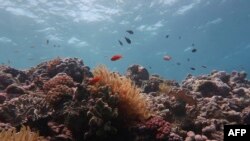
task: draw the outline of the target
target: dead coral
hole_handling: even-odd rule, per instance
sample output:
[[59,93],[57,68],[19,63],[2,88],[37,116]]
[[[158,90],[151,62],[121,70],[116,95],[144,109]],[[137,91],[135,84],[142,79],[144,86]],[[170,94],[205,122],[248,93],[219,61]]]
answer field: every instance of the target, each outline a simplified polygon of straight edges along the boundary
[[0,139],[3,141],[42,141],[43,137],[40,137],[38,133],[32,132],[29,127],[27,127],[23,126],[19,132],[16,132],[16,131],[12,129],[7,131],[4,131],[0,132]]
[[123,77],[116,73],[112,73],[104,66],[97,66],[99,67],[95,68],[93,72],[94,76],[100,77],[101,78],[98,84],[96,85],[105,85],[110,86],[111,89],[113,93],[117,93],[119,98],[118,110],[120,114],[119,114],[123,119],[127,121],[142,120],[147,119],[150,114],[148,107],[147,109],[147,104],[146,100],[140,93],[140,89],[139,89],[134,85],[130,79]]

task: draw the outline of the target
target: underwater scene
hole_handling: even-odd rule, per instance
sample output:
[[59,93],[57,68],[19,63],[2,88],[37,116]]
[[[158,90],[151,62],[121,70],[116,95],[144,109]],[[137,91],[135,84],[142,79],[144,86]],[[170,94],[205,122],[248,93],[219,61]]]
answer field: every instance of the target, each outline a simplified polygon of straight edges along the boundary
[[224,141],[224,125],[250,125],[250,82],[249,78],[250,68],[250,1],[246,0],[0,0],[0,141]]

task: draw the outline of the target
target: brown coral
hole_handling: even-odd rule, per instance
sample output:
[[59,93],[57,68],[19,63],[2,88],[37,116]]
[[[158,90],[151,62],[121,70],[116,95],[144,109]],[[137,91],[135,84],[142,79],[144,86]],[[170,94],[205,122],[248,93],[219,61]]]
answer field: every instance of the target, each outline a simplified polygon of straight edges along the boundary
[[49,92],[52,88],[54,88],[58,85],[65,85],[69,87],[70,87],[74,86],[74,82],[72,78],[66,74],[64,73],[60,73],[48,81],[43,85],[43,89],[45,92]]
[[74,82],[72,78],[66,74],[65,73],[62,73],[58,74],[54,77],[45,83],[43,87],[44,90],[47,95],[46,94],[46,99],[50,104],[54,105],[54,106],[67,99],[71,99],[74,92],[74,91],[72,87],[74,86]]
[[148,117],[150,113],[147,107],[146,99],[140,94],[140,89],[139,89],[134,85],[130,79],[123,77],[116,73],[111,73],[106,67],[101,65],[94,69],[93,73],[95,77],[96,76],[101,78],[98,84],[96,85],[106,85],[111,87],[112,93],[117,93],[119,97],[119,105],[118,103],[119,115],[126,121],[143,120],[147,118],[149,118]]
[[176,88],[164,82],[165,83],[161,83],[159,86],[159,91],[160,93],[164,93],[170,96],[175,97],[175,99],[179,101],[183,101],[192,106],[192,105],[196,105],[197,103],[197,101],[190,95],[188,95],[189,91],[186,89],[182,89]]
[[58,56],[57,58],[48,62],[47,63],[47,67],[48,71],[50,71],[54,69],[55,69],[55,67],[61,63],[61,60]]
[[47,94],[46,99],[49,103],[53,105],[57,105],[58,104],[64,100],[69,99],[71,99],[74,92],[73,89],[69,88],[68,86],[62,85],[57,85],[56,87],[51,89]]

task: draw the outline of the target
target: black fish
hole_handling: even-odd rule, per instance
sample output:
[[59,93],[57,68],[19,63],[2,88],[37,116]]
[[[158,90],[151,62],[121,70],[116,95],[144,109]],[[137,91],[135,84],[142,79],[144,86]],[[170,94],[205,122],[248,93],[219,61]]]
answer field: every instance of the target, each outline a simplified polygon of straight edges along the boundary
[[193,42],[192,44],[193,48],[195,45]]
[[193,67],[190,67],[191,70],[197,70]]
[[208,68],[206,66],[203,65],[200,67],[204,68]]
[[135,33],[131,30],[127,30],[126,32],[128,32],[129,34],[133,34]]
[[169,38],[169,35],[164,36],[167,38]]
[[182,64],[179,62],[176,63],[178,66]]
[[49,40],[46,40],[46,44],[48,45],[49,44]]
[[194,48],[193,50],[192,48],[192,51],[193,53],[197,51],[198,50]]
[[131,44],[131,40],[129,38],[125,37],[126,42],[129,44]]
[[121,46],[123,46],[123,44],[119,39],[118,41]]

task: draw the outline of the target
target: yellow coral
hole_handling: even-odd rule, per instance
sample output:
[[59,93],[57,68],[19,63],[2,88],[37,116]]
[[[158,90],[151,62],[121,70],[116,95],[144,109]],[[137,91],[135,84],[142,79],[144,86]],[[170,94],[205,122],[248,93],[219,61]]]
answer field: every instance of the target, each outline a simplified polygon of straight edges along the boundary
[[140,93],[140,89],[135,86],[130,79],[129,79],[125,77],[121,77],[119,74],[110,72],[105,66],[101,65],[97,67],[96,67],[93,72],[94,76],[102,78],[100,80],[96,85],[97,87],[99,86],[108,85],[111,89],[113,94],[116,93],[119,95],[119,105],[118,103],[119,115],[124,119],[122,120],[128,121],[143,120],[149,117],[150,113],[149,109],[148,108],[146,100]]
[[38,135],[40,134],[31,131],[29,127],[27,127],[23,126],[20,131],[21,132],[16,132],[15,130],[11,130],[5,131],[0,132],[0,140],[3,141],[42,141],[43,138]]

